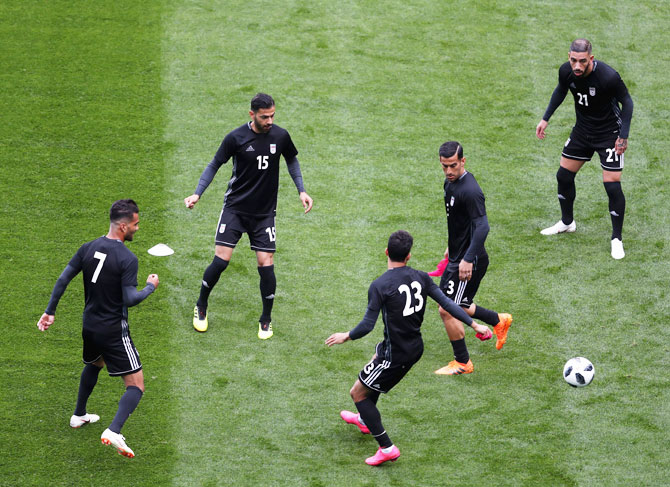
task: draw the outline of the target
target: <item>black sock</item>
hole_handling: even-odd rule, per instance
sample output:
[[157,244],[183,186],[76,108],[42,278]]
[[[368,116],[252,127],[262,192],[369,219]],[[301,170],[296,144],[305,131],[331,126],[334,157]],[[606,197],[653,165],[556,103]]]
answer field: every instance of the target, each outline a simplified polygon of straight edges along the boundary
[[622,239],[622,231],[625,209],[625,197],[622,190],[620,182],[605,182],[604,184],[609,200],[609,211],[611,216],[612,226],[612,239],[616,238],[620,240]]
[[458,340],[452,340],[451,343],[454,352],[454,356],[455,360],[461,363],[466,364],[469,360],[469,354],[465,342],[465,338]]
[[78,395],[74,414],[78,416],[82,416],[86,414],[86,407],[87,401],[94,388],[97,383],[99,373],[101,368],[91,364],[86,364],[81,374]]
[[211,291],[218,281],[222,272],[225,270],[229,263],[229,261],[222,259],[215,255],[213,261],[206,269],[203,276],[199,298],[197,302],[197,305],[202,313],[205,313],[208,305],[208,299]]
[[476,305],[474,313],[472,317],[476,319],[480,320],[489,325],[494,326],[498,324],[499,320],[498,313],[479,306],[480,305]]
[[355,405],[362,419],[372,435],[382,448],[386,448],[392,446],[392,443],[381,422],[381,416],[374,402],[369,397],[359,402],[355,403]]
[[558,184],[558,197],[562,215],[562,220],[564,224],[568,225],[574,221],[573,213],[574,201],[576,197],[575,179],[576,173],[568,170],[560,166],[556,176]]
[[276,279],[274,271],[274,265],[269,265],[271,266],[258,267],[258,272],[260,276],[260,290],[262,301],[263,310],[259,322],[271,322],[271,314],[273,306],[276,288]]
[[124,424],[132,412],[134,411],[141,399],[143,394],[142,390],[135,386],[129,386],[121,398],[119,404],[117,412],[112,422],[109,427],[110,430],[118,434],[121,430]]

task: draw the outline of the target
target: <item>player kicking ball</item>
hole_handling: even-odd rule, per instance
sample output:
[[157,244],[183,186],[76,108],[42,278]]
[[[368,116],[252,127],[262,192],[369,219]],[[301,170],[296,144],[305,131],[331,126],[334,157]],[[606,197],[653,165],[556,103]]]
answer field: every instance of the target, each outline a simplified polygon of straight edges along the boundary
[[389,269],[371,284],[368,291],[368,306],[362,321],[349,332],[335,333],[326,339],[326,345],[331,346],[361,338],[372,331],[381,310],[384,324],[384,340],[377,344],[375,353],[369,363],[364,366],[349,393],[358,412],[343,411],[339,414],[345,422],[356,425],[363,434],[371,434],[379,444],[378,452],[365,460],[368,465],[376,466],[399,459],[400,452],[390,439],[383,426],[377,404],[380,393],[387,393],[400,381],[421,357],[424,348],[420,330],[423,320],[426,300],[428,295],[456,318],[469,325],[482,334],[491,333],[487,326],[476,323],[465,311],[446,296],[426,273],[407,266],[414,239],[408,232],[401,230],[390,235],[386,252]]

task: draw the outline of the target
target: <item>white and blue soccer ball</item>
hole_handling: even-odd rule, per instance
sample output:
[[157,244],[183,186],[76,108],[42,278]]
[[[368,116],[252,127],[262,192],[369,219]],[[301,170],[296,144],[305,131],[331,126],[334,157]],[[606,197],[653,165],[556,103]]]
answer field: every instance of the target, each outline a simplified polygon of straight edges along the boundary
[[595,371],[593,364],[587,359],[583,357],[575,357],[570,359],[565,363],[563,371],[563,377],[568,384],[574,387],[583,387],[589,385],[593,379]]

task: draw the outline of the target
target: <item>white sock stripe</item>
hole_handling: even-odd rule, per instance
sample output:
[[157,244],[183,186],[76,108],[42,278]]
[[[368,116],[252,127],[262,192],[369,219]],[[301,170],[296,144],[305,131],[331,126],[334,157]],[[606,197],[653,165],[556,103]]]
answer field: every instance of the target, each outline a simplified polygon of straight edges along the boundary
[[375,436],[375,438],[380,436],[386,433],[385,429],[383,432],[377,435],[373,435],[374,438]]

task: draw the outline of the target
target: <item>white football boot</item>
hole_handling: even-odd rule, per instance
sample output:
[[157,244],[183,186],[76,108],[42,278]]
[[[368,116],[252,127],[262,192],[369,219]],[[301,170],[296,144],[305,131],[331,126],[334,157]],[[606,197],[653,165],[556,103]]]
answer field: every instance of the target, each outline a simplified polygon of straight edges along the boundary
[[614,259],[619,260],[624,258],[625,254],[622,241],[616,238],[611,240],[611,254]]
[[89,423],[94,423],[99,421],[100,417],[95,414],[86,413],[86,414],[82,416],[72,415],[70,419],[70,426],[73,428],[79,428]]
[[568,225],[564,224],[561,219],[557,223],[550,227],[541,230],[541,235],[553,235],[561,233],[570,233],[575,232],[576,228],[576,224],[574,220]]
[[133,458],[135,456],[133,451],[126,445],[124,436],[120,434],[113,432],[108,428],[101,434],[101,441],[103,444],[112,446],[116,448],[119,454],[125,456],[129,458]]

